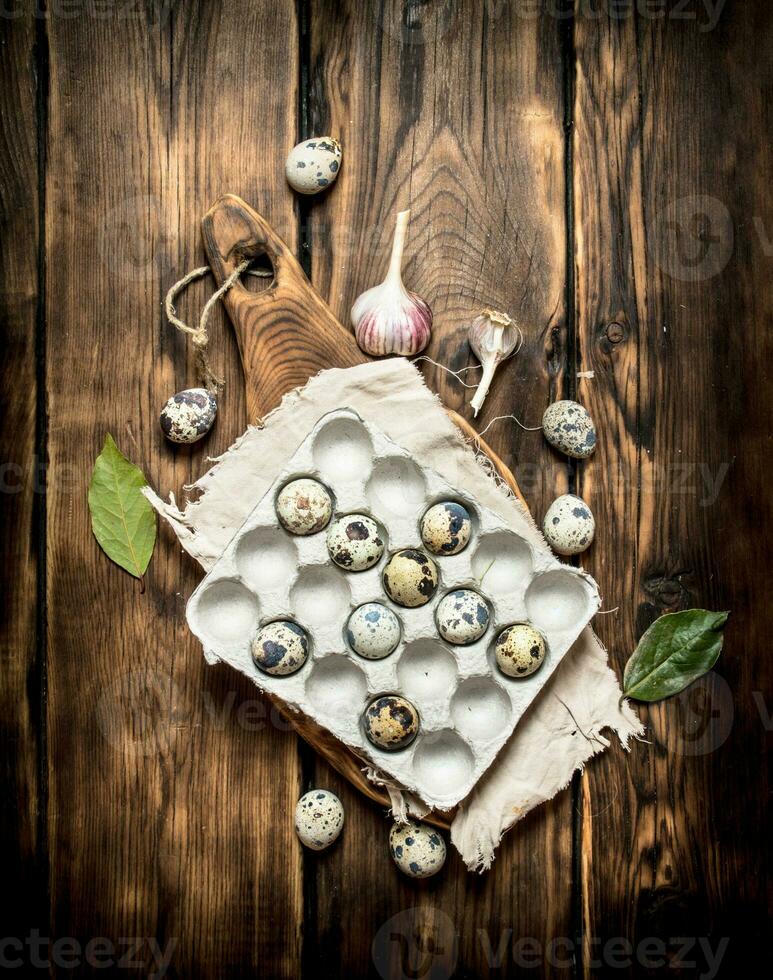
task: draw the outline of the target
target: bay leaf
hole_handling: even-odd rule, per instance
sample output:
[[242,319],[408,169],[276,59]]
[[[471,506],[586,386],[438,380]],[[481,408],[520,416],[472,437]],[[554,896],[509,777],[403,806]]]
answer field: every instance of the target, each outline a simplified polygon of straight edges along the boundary
[[111,435],[107,433],[102,451],[95,461],[88,498],[93,533],[104,552],[116,563],[136,578],[142,579],[151,558],[156,538],[156,520],[152,507],[140,490],[147,482],[141,470],[127,459],[119,450]]
[[652,702],[678,693],[711,669],[716,662],[723,645],[723,631],[729,612],[714,612],[702,609],[690,609],[661,616],[643,634],[625,669],[623,687],[625,696],[642,701]]

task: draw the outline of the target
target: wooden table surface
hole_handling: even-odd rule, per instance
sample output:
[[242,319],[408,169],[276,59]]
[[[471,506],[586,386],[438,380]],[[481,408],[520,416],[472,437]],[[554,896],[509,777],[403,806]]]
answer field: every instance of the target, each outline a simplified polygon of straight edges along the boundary
[[[773,13],[766,2],[563,2],[344,0],[110,3],[15,0],[0,13],[3,376],[2,477],[3,646],[0,686],[3,774],[2,965],[23,964],[17,975],[64,974],[248,977],[755,976],[770,968],[769,797],[773,661],[769,651],[773,320],[771,158]],[[480,423],[510,412],[534,426],[550,399],[578,396],[600,429],[599,451],[581,468],[565,464],[534,434],[499,421],[487,433],[540,518],[555,493],[573,489],[590,501],[598,522],[597,540],[583,560],[616,613],[595,620],[618,674],[646,625],[663,612],[693,606],[733,611],[717,669],[682,696],[640,710],[648,735],[627,754],[617,743],[505,837],[491,873],[472,876],[453,852],[442,875],[420,884],[400,876],[385,853],[386,813],[359,796],[265,709],[249,681],[223,666],[208,668],[184,620],[184,605],[202,572],[162,526],[144,592],[101,554],[92,537],[86,496],[91,467],[108,430],[158,489],[181,491],[245,428],[245,409],[234,340],[220,310],[214,321],[215,362],[228,381],[217,426],[205,446],[175,449],[163,440],[156,417],[165,398],[194,380],[191,351],[162,318],[162,297],[172,281],[203,260],[199,220],[215,199],[230,190],[265,214],[298,254],[335,313],[344,319],[355,296],[382,276],[396,211],[413,207],[406,278],[435,308],[431,358],[456,369],[472,363],[464,338],[471,311],[487,305],[511,312],[525,328],[525,348],[497,377]],[[300,137],[331,133],[342,140],[345,162],[335,187],[319,200],[297,201],[282,179],[285,153]],[[331,787],[347,807],[346,833],[328,854],[303,853],[293,833],[291,809],[302,790]],[[468,394],[449,376],[425,364],[428,383],[468,418]],[[179,305],[192,317],[212,287],[201,282]]]

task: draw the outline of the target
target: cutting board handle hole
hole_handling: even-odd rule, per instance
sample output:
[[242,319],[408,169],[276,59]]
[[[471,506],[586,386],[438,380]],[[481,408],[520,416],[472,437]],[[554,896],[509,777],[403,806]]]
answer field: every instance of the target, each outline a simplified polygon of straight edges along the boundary
[[276,270],[268,255],[262,254],[254,257],[246,271],[241,278],[241,285],[248,291],[254,293],[261,293],[271,287],[276,281]]

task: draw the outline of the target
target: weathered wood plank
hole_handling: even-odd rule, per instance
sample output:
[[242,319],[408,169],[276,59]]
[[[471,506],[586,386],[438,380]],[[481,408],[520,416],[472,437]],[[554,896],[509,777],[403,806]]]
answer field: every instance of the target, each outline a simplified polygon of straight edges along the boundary
[[[495,306],[519,318],[527,338],[523,352],[497,376],[480,422],[511,412],[528,421],[539,417],[552,392],[560,390],[564,353],[564,182],[562,74],[559,24],[522,18],[506,4],[347,3],[312,2],[310,25],[311,66],[308,135],[330,134],[342,139],[343,167],[333,191],[309,206],[309,246],[313,281],[345,323],[355,296],[384,277],[397,210],[410,206],[413,213],[406,258],[405,282],[431,302],[436,319],[429,357],[454,369],[475,363],[466,345],[466,327],[480,307]],[[571,807],[568,793],[524,823],[503,842],[493,871],[483,879],[469,874],[453,851],[442,877],[420,886],[403,878],[386,858],[389,819],[342,784],[326,767],[309,765],[309,780],[342,791],[348,821],[341,845],[321,860],[311,856],[306,869],[317,877],[306,919],[316,963],[320,958],[331,975],[401,975],[415,952],[414,969],[456,961],[460,976],[500,975],[515,966],[513,943],[532,936],[544,951],[555,936],[571,936]],[[565,485],[565,476],[535,436],[505,421],[489,430],[492,446],[512,467],[530,504],[540,513],[555,485]],[[448,406],[468,413],[469,393],[441,371],[425,364],[428,381]],[[545,975],[566,974],[566,968],[545,963]]]
[[[5,244],[0,272],[0,319],[5,339],[0,378],[2,406],[0,432],[0,562],[4,574],[0,680],[2,793],[0,800],[0,837],[4,843],[4,884],[0,906],[3,935],[23,939],[33,925],[43,925],[47,914],[45,864],[38,832],[38,814],[41,798],[38,767],[44,666],[38,644],[38,564],[41,512],[44,505],[45,460],[38,456],[36,425],[38,390],[36,359],[37,338],[39,222],[37,124],[37,81],[35,71],[35,22],[28,10],[19,17],[0,21],[0,113],[3,136],[0,146],[0,226]],[[8,949],[10,962],[15,952]]]
[[[713,31],[692,19],[578,18],[574,196],[576,209],[577,301],[580,367],[596,372],[579,390],[600,428],[599,451],[581,470],[580,490],[596,512],[597,541],[584,561],[618,615],[598,618],[599,631],[619,672],[644,628],[662,612],[693,606],[732,610],[725,652],[709,678],[681,697],[640,710],[649,727],[649,744],[637,744],[629,757],[615,750],[583,777],[582,814],[584,976],[595,976],[618,963],[616,977],[679,958],[677,937],[689,937],[681,959],[688,973],[707,975],[719,950],[722,975],[740,975],[758,965],[767,941],[765,871],[769,851],[764,809],[769,790],[764,759],[766,733],[753,694],[772,689],[764,614],[770,591],[758,574],[767,550],[757,530],[772,519],[767,454],[771,408],[769,251],[757,222],[770,223],[770,123],[771,61],[758,56],[773,42],[773,18],[763,5],[728,4]],[[634,955],[606,944],[622,936]]]
[[[49,510],[50,820],[54,929],[68,936],[146,937],[136,957],[152,968],[150,938],[172,953],[176,976],[298,976],[302,897],[300,853],[290,816],[299,792],[296,739],[272,725],[252,686],[225,668],[207,668],[184,620],[184,601],[202,574],[162,527],[144,594],[100,553],[91,537],[85,497],[90,468],[107,430],[157,487],[178,489],[206,469],[206,455],[218,455],[244,427],[246,412],[235,344],[219,312],[213,323],[213,358],[228,380],[216,429],[206,443],[185,451],[166,445],[155,419],[165,398],[196,380],[184,340],[162,321],[162,297],[173,280],[203,260],[200,219],[218,195],[231,190],[261,204],[294,243],[293,199],[282,182],[282,157],[272,149],[292,143],[296,124],[297,49],[295,4],[285,0],[270,5],[241,2],[147,7],[135,17],[50,18],[51,88],[47,214],[50,440],[53,473],[69,467],[76,476],[69,487],[52,486]],[[184,316],[197,317],[212,282],[192,288],[179,304]]]

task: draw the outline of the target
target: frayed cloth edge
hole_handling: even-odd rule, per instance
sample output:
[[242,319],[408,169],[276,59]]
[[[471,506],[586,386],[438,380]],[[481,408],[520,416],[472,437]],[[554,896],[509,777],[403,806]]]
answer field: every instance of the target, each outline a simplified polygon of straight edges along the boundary
[[[606,751],[611,743],[601,737],[603,732],[609,732],[617,738],[624,751],[630,751],[632,739],[641,740],[646,732],[646,728],[633,713],[627,701],[624,705],[635,720],[635,724],[626,718],[626,725],[613,726],[603,725],[597,730],[592,730],[587,735],[589,750],[582,760],[576,765],[564,783],[557,787],[555,791],[549,796],[523,810],[510,825],[503,828],[496,839],[484,846],[483,842],[478,841],[478,854],[471,860],[465,860],[466,867],[471,871],[483,873],[491,868],[495,857],[495,853],[504,836],[537,806],[541,805],[553,799],[570,785],[576,772],[582,773],[589,761]],[[458,847],[452,836],[452,842]]]

